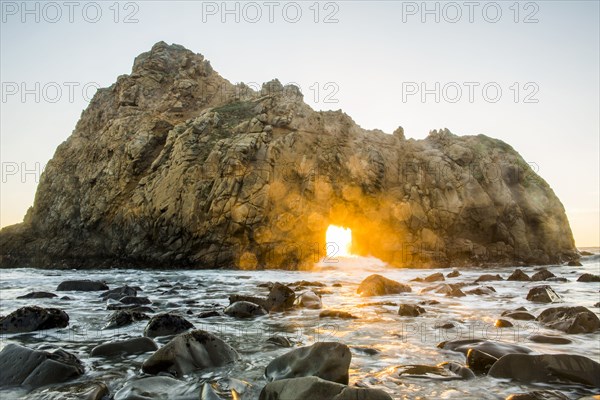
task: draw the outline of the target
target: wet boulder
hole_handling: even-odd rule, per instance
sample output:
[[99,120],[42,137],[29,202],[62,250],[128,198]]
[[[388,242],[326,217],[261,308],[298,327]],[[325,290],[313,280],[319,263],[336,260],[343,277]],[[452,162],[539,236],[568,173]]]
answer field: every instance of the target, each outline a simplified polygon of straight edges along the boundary
[[547,303],[558,302],[561,300],[560,296],[548,285],[543,285],[541,286],[537,286],[532,288],[528,293],[526,299],[533,302]]
[[148,374],[156,375],[162,372],[166,372],[178,377],[193,371],[213,367],[221,367],[236,361],[239,359],[239,354],[232,347],[216,336],[208,332],[201,330],[196,330],[178,335],[158,350],[143,363],[142,367],[142,371]]
[[502,315],[515,320],[535,320],[536,317],[529,313],[525,311],[514,311],[507,313],[503,313]]
[[0,333],[20,333],[59,328],[63,328],[69,325],[69,317],[66,312],[56,308],[44,308],[36,306],[26,306],[16,310],[4,317],[0,317]]
[[225,308],[224,312],[225,314],[235,318],[250,318],[254,317],[269,314],[265,309],[258,305],[250,302],[244,301],[238,301]]
[[555,278],[557,276],[545,268],[543,268],[530,277],[532,281],[544,281],[551,278]]
[[343,344],[334,342],[318,342],[310,346],[298,348],[276,358],[269,363],[265,371],[265,376],[269,382],[283,379],[315,376],[330,381],[348,385],[349,375],[348,371],[351,360],[351,353],[349,347]]
[[587,273],[583,273],[577,280],[579,282],[600,282],[600,275],[596,275]]
[[436,365],[403,365],[394,368],[399,377],[414,378],[426,378],[434,380],[439,380],[443,381],[454,380],[472,379],[475,377],[473,372],[457,363],[453,362],[446,362]]
[[267,297],[267,310],[272,311],[279,311],[292,308],[294,304],[295,299],[295,295],[294,291],[287,286],[279,283],[275,283],[271,289]]
[[529,276],[520,269],[515,269],[511,275],[506,279],[509,281],[530,281],[531,279]]
[[360,284],[357,290],[357,293],[362,296],[377,296],[395,294],[407,292],[411,292],[412,290],[410,286],[384,277],[377,274],[373,274],[363,280]]
[[348,319],[356,319],[357,317],[350,313],[345,311],[339,310],[330,309],[328,310],[324,310],[319,313],[319,317],[322,318],[329,318]]
[[497,292],[496,291],[492,286],[481,286],[476,288],[465,292],[465,294],[478,295],[478,296],[485,295],[490,295]]
[[238,295],[230,295],[229,298],[230,305],[236,302],[241,301],[245,301],[250,302],[256,304],[260,306],[266,310],[269,310],[269,306],[266,298],[258,297],[254,296]]
[[411,317],[416,317],[426,312],[427,311],[423,308],[417,305],[407,304],[400,304],[398,312],[398,315],[402,316]]
[[114,289],[103,292],[100,296],[105,301],[110,299],[114,300],[118,300],[124,297],[131,296],[136,296],[138,291],[134,288],[127,285],[123,285],[125,286],[118,287]]
[[308,399],[349,400],[393,400],[386,392],[376,389],[351,387],[341,384],[328,381],[315,376],[309,377],[303,377],[278,380],[267,384],[260,393],[259,400],[304,400]]
[[576,307],[562,307],[550,308],[543,311],[536,319],[538,321],[549,328],[556,329],[570,334],[589,333],[593,333],[600,329],[600,319],[591,311],[585,307],[578,306]]
[[532,350],[526,347],[504,342],[497,342],[480,339],[467,339],[463,340],[457,340],[438,343],[438,347],[444,349],[463,353],[466,356],[471,349],[475,349],[492,356],[498,358],[508,354],[528,354],[532,352]]
[[58,297],[56,294],[48,292],[40,291],[38,292],[31,292],[21,296],[18,296],[17,299],[32,299],[47,298],[51,298]]
[[162,313],[152,317],[144,330],[144,336],[155,338],[153,337],[175,335],[194,328],[193,324],[188,321],[183,317],[179,315],[171,313]]
[[497,319],[494,324],[495,327],[500,328],[509,328],[514,326],[511,322],[505,319]]
[[489,371],[492,365],[499,359],[483,351],[479,350],[475,348],[470,348],[467,352],[466,357],[466,361],[467,367],[477,374],[486,375]]
[[64,281],[59,284],[56,291],[105,291],[110,289],[104,282],[91,280],[70,280],[68,281]]
[[115,329],[126,326],[138,321],[147,320],[151,318],[144,313],[139,311],[131,310],[117,310],[110,315],[107,322],[103,328],[104,329]]
[[279,335],[273,335],[266,340],[266,342],[280,347],[291,347],[293,346],[291,342],[287,337]]
[[297,300],[298,306],[305,308],[314,309],[318,309],[322,308],[322,303],[321,299],[317,294],[312,291],[306,291],[299,296]]
[[431,275],[430,275],[423,279],[424,282],[430,282],[445,281],[445,279],[443,273],[439,272],[440,273],[435,273]]
[[4,347],[0,354],[0,387],[21,386],[28,388],[35,388],[51,384],[63,382],[81,375],[84,373],[84,367],[80,360],[74,355],[61,349],[56,349],[52,351],[47,351],[35,350],[15,344],[10,343]]
[[491,368],[488,375],[495,378],[510,379],[525,383],[531,383],[535,382],[546,383],[567,383],[580,384],[600,388],[600,364],[584,356],[567,354],[545,354],[541,355],[521,354],[509,354],[500,358]]
[[452,278],[459,277],[461,275],[459,271],[457,270],[453,270],[453,271],[447,274],[446,277],[448,278]]
[[138,354],[157,350],[158,348],[157,344],[151,339],[147,337],[138,337],[135,338],[119,341],[110,342],[101,344],[93,348],[90,353],[92,357],[108,357],[118,355]]
[[461,286],[457,284],[443,284],[438,287],[435,291],[438,293],[443,294],[448,297],[464,297],[467,295],[461,290]]

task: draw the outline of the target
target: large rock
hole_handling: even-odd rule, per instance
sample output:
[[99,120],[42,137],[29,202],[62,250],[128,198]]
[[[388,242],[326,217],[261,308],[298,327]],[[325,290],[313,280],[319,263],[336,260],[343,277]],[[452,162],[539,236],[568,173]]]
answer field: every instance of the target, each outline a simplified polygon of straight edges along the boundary
[[24,295],[16,297],[18,298],[16,299],[26,299],[51,298],[58,297],[56,294],[48,292],[40,291],[38,292],[30,292]]
[[238,353],[230,346],[219,338],[208,332],[201,330],[195,330],[190,332],[181,334],[175,337],[165,345],[158,350],[142,364],[142,371],[146,373],[155,375],[161,372],[166,372],[178,377],[193,371],[206,368],[223,366],[234,362],[239,359]]
[[569,334],[588,333],[593,333],[600,329],[600,320],[597,315],[585,307],[577,306],[579,307],[559,307],[546,309],[535,319],[549,328],[560,330]]
[[295,295],[294,291],[287,286],[279,283],[275,283],[272,287],[268,295],[266,300],[267,306],[267,310],[272,311],[280,311],[286,309],[292,308],[294,304],[295,299]]
[[525,383],[539,382],[546,383],[575,383],[600,388],[600,364],[588,358],[579,355],[561,354],[528,355],[524,354],[510,354],[502,357],[494,364],[490,370],[488,375],[495,378],[513,379]]
[[157,344],[151,339],[147,337],[138,337],[125,340],[105,343],[96,346],[91,350],[90,355],[94,357],[108,357],[118,355],[138,354],[157,350],[158,348]]
[[309,290],[301,294],[297,299],[298,306],[305,308],[314,309],[318,309],[322,308],[322,302],[320,297],[314,292]]
[[351,353],[349,348],[344,344],[333,342],[317,342],[311,346],[303,347],[293,350],[271,361],[266,368],[265,375],[268,381],[274,381],[283,379],[315,376],[333,382],[344,384],[348,384],[349,376],[348,371],[351,360]]
[[68,326],[69,320],[67,313],[59,309],[53,308],[44,308],[36,306],[26,306],[16,310],[4,317],[0,317],[0,333],[19,333],[58,328],[63,328]]
[[531,288],[527,295],[526,299],[533,302],[548,303],[557,302],[561,301],[560,296],[548,285],[541,285],[543,286],[538,286]]
[[351,387],[321,379],[317,377],[312,376],[310,377],[304,377],[288,379],[284,379],[268,383],[262,390],[258,400],[305,400],[309,399],[338,400],[392,400],[389,394],[377,389],[371,389]]
[[227,315],[237,318],[250,318],[258,316],[265,315],[268,313],[265,309],[258,305],[250,302],[244,301],[238,301],[225,308],[224,313]]
[[50,352],[30,349],[26,347],[10,343],[4,347],[0,353],[0,387],[19,386],[23,386],[29,388],[35,388],[46,385],[63,382],[81,375],[84,373],[84,366],[76,356],[61,349],[57,349]]
[[144,330],[144,336],[150,337],[152,338],[160,336],[166,336],[178,334],[194,328],[194,325],[181,316],[176,314],[168,313],[159,314],[152,317]]
[[600,282],[600,275],[596,275],[587,273],[583,273],[577,280],[579,282]]
[[341,111],[315,111],[306,104],[298,87],[271,81],[256,91],[244,84],[234,85],[220,76],[203,56],[179,46],[160,42],[135,59],[131,74],[119,76],[113,85],[98,90],[68,139],[59,146],[41,176],[34,203],[21,224],[4,228],[0,234],[0,265],[89,268],[131,266],[256,269],[264,267],[290,269],[312,267],[325,245],[325,231],[330,224],[340,223],[352,229],[353,253],[374,256],[394,266],[449,266],[530,263],[557,263],[579,258],[563,206],[550,187],[509,144],[486,136],[456,136],[447,129],[433,130],[424,140],[406,140],[400,128],[393,134],[363,129]]
[[528,354],[532,352],[532,350],[524,346],[509,343],[489,341],[481,339],[466,339],[464,340],[458,340],[438,343],[438,347],[440,348],[458,352],[462,352],[467,357],[470,350],[477,350],[491,356],[499,359],[501,357],[508,354]]
[[507,281],[530,281],[531,279],[527,274],[520,269],[515,269],[512,274],[508,277]]
[[125,297],[130,296],[136,296],[138,291],[134,288],[127,285],[125,285],[102,293],[100,296],[104,300],[112,299],[115,300],[119,300]]
[[104,282],[91,280],[72,280],[68,281],[64,281],[59,284],[56,291],[96,291],[109,290],[109,288]]
[[412,290],[410,286],[384,277],[377,274],[373,274],[363,280],[357,289],[357,293],[363,296],[375,296],[395,294],[406,292],[411,292]]

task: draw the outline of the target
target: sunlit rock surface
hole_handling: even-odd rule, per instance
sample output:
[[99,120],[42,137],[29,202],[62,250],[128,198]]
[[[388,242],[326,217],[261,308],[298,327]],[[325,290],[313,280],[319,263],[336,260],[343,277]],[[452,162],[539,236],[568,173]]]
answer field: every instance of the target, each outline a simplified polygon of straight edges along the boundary
[[545,181],[507,143],[484,136],[456,136],[446,129],[432,131],[425,140],[406,139],[401,127],[391,134],[363,129],[341,111],[316,112],[305,104],[298,88],[270,81],[258,92],[243,84],[233,85],[215,72],[205,58],[182,47],[161,42],[135,59],[132,74],[120,76],[114,85],[98,91],[68,139],[58,147],[41,178],[34,203],[21,224],[5,228],[0,232],[1,266],[70,267],[104,267],[127,266],[211,268],[280,268],[299,269],[311,266],[326,255],[325,232],[330,224],[352,229],[352,253],[375,256],[395,266],[445,266],[533,263],[556,263],[578,258],[563,206]]

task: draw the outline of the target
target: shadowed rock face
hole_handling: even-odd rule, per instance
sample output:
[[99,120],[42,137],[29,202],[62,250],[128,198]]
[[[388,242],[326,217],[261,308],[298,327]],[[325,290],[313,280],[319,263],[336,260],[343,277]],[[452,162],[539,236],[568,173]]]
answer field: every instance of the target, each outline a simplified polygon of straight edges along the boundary
[[485,136],[455,136],[446,129],[432,132],[425,140],[406,140],[400,127],[392,135],[363,129],[341,111],[316,112],[304,103],[298,88],[270,81],[258,93],[243,84],[233,85],[216,73],[202,56],[178,46],[161,42],[135,59],[132,74],[120,76],[111,87],[99,90],[82,115],[72,135],[59,146],[41,178],[34,204],[21,223],[0,231],[1,266],[72,267],[108,267],[121,266],[209,268],[230,267],[249,269],[268,267],[296,269],[310,266],[325,255],[325,232],[329,223],[352,228],[354,253],[375,256],[396,266],[433,266],[514,263],[554,263],[578,258],[563,206],[550,188],[508,144]]

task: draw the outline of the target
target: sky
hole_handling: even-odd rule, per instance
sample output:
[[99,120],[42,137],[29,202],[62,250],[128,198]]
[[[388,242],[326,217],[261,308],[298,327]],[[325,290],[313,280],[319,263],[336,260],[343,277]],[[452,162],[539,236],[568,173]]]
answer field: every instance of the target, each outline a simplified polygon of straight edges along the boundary
[[33,200],[40,173],[60,143],[67,139],[97,87],[109,87],[119,75],[130,73],[134,57],[148,50],[158,41],[180,44],[209,59],[214,69],[229,81],[259,85],[274,78],[300,86],[306,102],[317,110],[342,109],[365,129],[380,129],[389,133],[402,125],[408,138],[425,138],[430,130],[446,127],[458,135],[484,134],[510,143],[550,185],[565,207],[578,246],[600,246],[600,126],[599,1],[577,1],[418,2],[406,1],[299,1],[215,2],[205,1],[43,2],[1,1],[0,46],[0,78],[2,85],[0,119],[0,154],[2,173],[0,196],[0,226],[19,223]]

